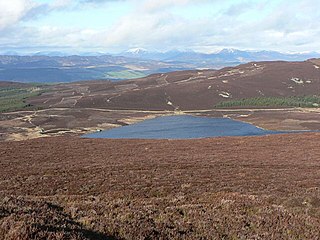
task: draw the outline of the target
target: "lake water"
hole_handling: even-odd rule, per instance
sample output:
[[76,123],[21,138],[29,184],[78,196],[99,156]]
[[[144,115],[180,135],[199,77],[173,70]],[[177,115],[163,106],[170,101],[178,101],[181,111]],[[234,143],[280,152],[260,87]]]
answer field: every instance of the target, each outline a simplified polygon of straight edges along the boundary
[[285,133],[285,131],[272,131],[264,130],[253,125],[239,121],[234,120],[227,118],[220,118],[198,117],[187,115],[179,115],[177,116],[167,116],[159,117],[134,124],[94,133],[84,135],[85,138],[102,138],[121,139],[125,138],[142,139],[183,139],[202,138],[211,137],[234,136],[244,136],[265,135],[270,134]]

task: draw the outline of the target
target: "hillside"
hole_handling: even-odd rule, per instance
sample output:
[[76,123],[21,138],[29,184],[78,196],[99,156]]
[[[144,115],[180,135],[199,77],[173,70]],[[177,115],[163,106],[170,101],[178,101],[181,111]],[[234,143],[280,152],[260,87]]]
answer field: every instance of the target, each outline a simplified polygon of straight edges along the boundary
[[298,134],[293,137],[289,135],[277,135],[261,137],[245,137],[193,140],[120,140],[65,138],[53,138],[14,142],[0,142],[1,165],[0,172],[0,238],[18,239],[22,238],[51,239],[220,239],[319,239],[320,210],[319,185],[319,159],[320,155],[319,134]]
[[318,101],[320,82],[320,67],[318,58],[303,62],[255,62],[219,70],[188,71],[154,74],[144,78],[120,82],[102,81],[91,81],[37,86],[35,95],[24,97],[25,91],[33,91],[34,85],[5,82],[0,83],[2,98],[7,98],[13,92],[17,93],[15,98],[22,106],[0,113],[0,239],[214,239],[319,239],[320,214],[319,169],[319,133],[304,133],[272,135],[260,137],[230,137],[189,140],[134,140],[88,139],[76,137],[83,134],[121,126],[164,115],[185,114],[213,117],[226,117],[252,123],[262,128],[284,130],[320,130],[320,109],[312,102],[309,108],[281,106],[255,106],[224,108],[215,107],[222,102],[233,101],[260,98],[271,100],[284,98],[288,100]]
[[196,110],[211,109],[221,102],[246,98],[263,97],[280,97],[299,96],[318,95],[320,91],[320,65],[316,59],[302,62],[256,62],[240,65],[236,67],[230,67],[219,70],[189,71],[184,71],[151,75],[145,78],[125,81],[115,83],[102,81],[88,82],[81,82],[70,84],[53,86],[54,91],[50,93],[28,100],[29,103],[37,106],[48,107],[96,108],[113,109],[156,110]]

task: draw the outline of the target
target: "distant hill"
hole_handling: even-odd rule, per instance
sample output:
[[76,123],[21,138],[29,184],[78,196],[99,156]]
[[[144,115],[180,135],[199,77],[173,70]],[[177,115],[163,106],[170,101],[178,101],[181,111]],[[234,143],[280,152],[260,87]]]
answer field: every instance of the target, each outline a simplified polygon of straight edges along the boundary
[[[162,52],[154,52],[139,48],[134,48],[122,53],[118,55],[101,55],[101,53],[83,53],[83,55],[64,56],[64,52],[40,52],[30,56],[0,55],[0,81],[33,82],[47,83],[70,82],[85,80],[97,80],[97,79],[114,81],[139,78],[156,73],[166,73],[174,71],[201,69],[220,69],[224,67],[237,65],[254,61],[273,61],[277,60],[294,61],[303,61],[310,58],[320,57],[320,53],[287,54],[271,51],[245,51],[234,49],[224,49],[216,53],[208,54],[193,52],[174,51]],[[95,56],[86,56],[91,54]]]
[[64,82],[70,82],[84,80],[94,80],[98,79],[119,80],[143,77],[153,73],[162,72],[167,72],[179,70],[185,70],[193,67],[185,64],[172,64],[154,60],[147,60],[108,55],[94,56],[48,56],[40,55],[26,56],[2,55],[0,58],[0,81],[32,82],[51,83]]
[[235,49],[224,49],[215,53],[208,54],[190,51],[179,51],[157,52],[148,51],[145,49],[134,48],[120,54],[118,54],[127,57],[133,57],[143,59],[150,59],[162,61],[167,62],[182,62],[192,64],[198,68],[219,68],[228,66],[232,66],[244,63],[255,61],[274,61],[278,60],[287,61],[303,61],[311,58],[315,58],[320,57],[320,53],[315,52],[305,53],[296,53],[292,54],[286,53],[282,53],[274,51],[246,51]]

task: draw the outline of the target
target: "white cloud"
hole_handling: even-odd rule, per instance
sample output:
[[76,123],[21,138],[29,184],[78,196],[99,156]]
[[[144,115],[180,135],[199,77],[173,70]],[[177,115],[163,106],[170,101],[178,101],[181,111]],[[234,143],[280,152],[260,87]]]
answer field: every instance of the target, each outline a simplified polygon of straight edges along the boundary
[[54,0],[52,3],[48,4],[43,3],[42,5],[38,3],[33,0],[0,0],[0,31],[4,29],[17,26],[21,21],[23,21],[47,14],[50,12],[58,10],[63,9],[71,5],[75,0]]
[[30,0],[8,0],[10,1],[4,0],[0,0],[0,30],[7,28],[12,26],[18,22],[33,8],[37,5],[36,3]]
[[67,7],[71,5],[74,1],[72,0],[56,0],[51,4],[51,8],[54,9],[58,9]]
[[252,11],[258,13],[270,6],[267,0],[261,1],[245,0],[237,4],[229,4],[216,15],[201,15],[197,18],[191,18],[177,14],[173,9],[193,6],[204,3],[209,4],[220,1],[211,0],[130,0],[135,7],[125,16],[118,19],[111,28],[99,29],[79,27],[75,28],[66,27],[62,28],[51,26],[28,27],[20,25],[19,22],[35,16],[41,16],[49,12],[62,9],[66,10],[70,6],[85,3],[87,7],[94,3],[94,7],[106,2],[117,1],[121,4],[121,0],[70,0],[66,1],[56,0],[50,4],[36,4],[31,0],[0,0],[0,29],[2,33],[0,37],[0,44],[20,46],[25,45],[69,46],[81,48],[99,47],[109,51],[123,50],[133,47],[143,47],[149,49],[169,50],[173,48],[209,51],[225,47],[232,47],[244,49],[265,49],[287,51],[296,51],[319,50],[320,27],[317,20],[320,19],[320,12],[313,10],[320,7],[320,2],[315,0],[297,1],[293,0],[291,4],[275,5],[261,17],[246,17]]
[[152,12],[162,10],[168,7],[172,7],[178,5],[184,5],[191,2],[195,2],[194,1],[188,0],[160,0],[162,1],[156,0],[150,0],[146,1],[143,1],[142,5],[142,9],[147,12]]

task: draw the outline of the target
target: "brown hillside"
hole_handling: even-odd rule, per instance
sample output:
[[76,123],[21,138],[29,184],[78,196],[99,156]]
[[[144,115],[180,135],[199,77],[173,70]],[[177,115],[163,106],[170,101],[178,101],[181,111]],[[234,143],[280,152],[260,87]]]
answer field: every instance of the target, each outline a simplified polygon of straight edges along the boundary
[[302,62],[264,62],[250,63],[231,68],[227,68],[217,71],[210,70],[200,71],[186,71],[151,75],[145,78],[113,83],[104,81],[100,81],[68,84],[62,84],[52,88],[56,91],[28,100],[31,104],[44,107],[60,107],[122,109],[151,110],[180,110],[209,109],[213,108],[216,104],[222,101],[236,99],[266,96],[301,96],[306,95],[319,94],[320,90],[320,67],[319,60],[313,59],[313,60]]
[[0,239],[52,239],[106,239],[110,236],[121,239],[318,239],[320,224],[320,192],[319,187],[320,155],[319,134],[297,134],[295,135],[278,135],[259,137],[241,137],[194,140],[118,140],[66,138],[52,138],[15,142],[0,142]]

